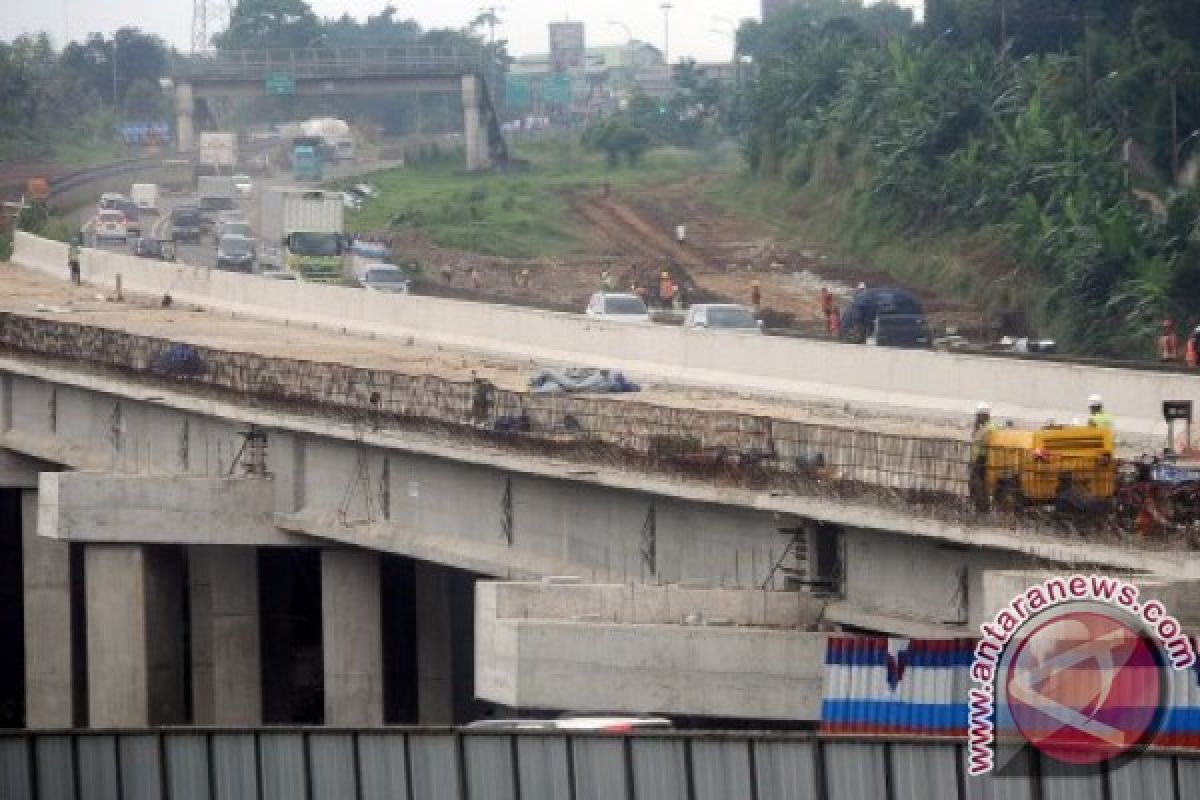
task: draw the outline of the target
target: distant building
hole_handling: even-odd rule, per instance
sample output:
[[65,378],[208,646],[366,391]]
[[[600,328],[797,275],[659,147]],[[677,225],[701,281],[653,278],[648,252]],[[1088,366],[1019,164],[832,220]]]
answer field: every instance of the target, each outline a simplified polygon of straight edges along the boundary
[[[635,93],[640,91],[660,97],[671,84],[670,70],[665,64],[661,50],[650,44],[635,40],[619,45],[593,47],[584,49],[581,67],[561,69],[565,61],[574,61],[569,52],[573,43],[580,43],[574,31],[563,33],[552,34],[552,42],[557,48],[555,53],[531,54],[517,57],[509,68],[509,83],[521,85],[519,91],[510,91],[508,96],[528,98],[522,107],[509,104],[508,115],[514,119],[525,114],[552,116],[566,114],[582,116],[614,110]],[[564,89],[570,96],[569,102],[565,102]]]

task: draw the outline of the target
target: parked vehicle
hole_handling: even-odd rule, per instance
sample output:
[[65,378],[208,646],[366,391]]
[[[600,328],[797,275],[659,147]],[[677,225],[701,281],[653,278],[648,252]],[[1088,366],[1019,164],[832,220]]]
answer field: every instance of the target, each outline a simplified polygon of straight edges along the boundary
[[841,329],[843,338],[848,342],[874,344],[880,346],[919,348],[932,348],[932,339],[921,303],[910,293],[902,289],[892,288],[861,289],[841,315]]
[[172,212],[170,219],[172,242],[187,241],[196,242],[201,239],[203,225],[200,210],[196,205],[182,205],[176,207]]
[[159,189],[157,184],[147,184],[144,183],[131,185],[131,198],[133,202],[142,213],[158,214],[158,201]]
[[649,311],[645,303],[641,298],[634,294],[598,292],[592,295],[585,313],[590,318],[618,322],[648,324],[652,321]]
[[125,240],[128,235],[128,231],[124,214],[120,210],[113,208],[99,211],[93,221],[93,232],[96,240]]
[[729,304],[700,304],[690,307],[684,320],[684,327],[690,329],[700,329],[721,332],[762,334],[762,323],[754,317],[753,310],[745,306]]
[[222,236],[218,242],[216,263],[218,268],[230,268],[243,272],[249,272],[253,271],[255,259],[256,241],[245,236],[231,235]]
[[620,716],[572,716],[555,719],[499,719],[483,720],[470,723],[466,728],[474,730],[549,730],[583,732],[601,734],[622,734],[640,730],[658,730],[673,729],[673,723],[668,719],[660,717]]
[[410,290],[410,281],[405,272],[397,267],[387,264],[367,269],[360,282],[361,287],[369,290],[387,293],[408,294]]

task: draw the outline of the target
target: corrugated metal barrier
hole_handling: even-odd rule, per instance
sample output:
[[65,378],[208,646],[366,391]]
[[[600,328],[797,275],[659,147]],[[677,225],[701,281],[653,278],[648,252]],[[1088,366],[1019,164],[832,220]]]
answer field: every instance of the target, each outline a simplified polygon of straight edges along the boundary
[[1100,772],[1080,773],[1032,756],[1025,776],[967,778],[961,745],[950,741],[821,738],[811,735],[676,733],[612,736],[425,730],[266,729],[250,731],[171,730],[167,731],[0,733],[0,799],[13,800],[1009,800],[1071,798],[1118,800],[1187,800],[1200,796],[1200,757],[1157,751]]

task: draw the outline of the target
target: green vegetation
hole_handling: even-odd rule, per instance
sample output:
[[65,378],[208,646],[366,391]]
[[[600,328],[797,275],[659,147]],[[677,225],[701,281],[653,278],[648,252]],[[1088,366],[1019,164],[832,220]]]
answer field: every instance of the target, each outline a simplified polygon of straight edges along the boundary
[[568,255],[578,249],[581,232],[569,209],[571,191],[595,191],[605,184],[616,187],[670,182],[701,170],[713,160],[712,155],[663,147],[647,153],[636,168],[622,166],[609,170],[601,156],[587,152],[577,144],[562,142],[515,153],[528,162],[528,168],[515,174],[470,175],[462,171],[461,155],[453,154],[364,178],[380,191],[380,196],[349,216],[348,225],[352,232],[367,233],[422,231],[437,245],[497,256],[519,258]]
[[[1169,314],[1194,325],[1200,284],[1200,254],[1196,225],[1200,194],[1185,185],[1191,132],[1200,124],[1200,22],[1184,0],[1091,3],[1086,15],[1066,0],[929,0],[926,30],[910,28],[901,9],[885,4],[866,7],[846,0],[808,0],[766,26],[748,22],[739,33],[739,49],[757,62],[757,76],[747,100],[746,156],[754,175],[772,185],[755,190],[777,208],[792,209],[828,242],[865,254],[898,256],[897,270],[976,298],[991,310],[1020,309],[1072,350],[1103,354],[1143,354],[1156,321]],[[1138,201],[1134,189],[1158,189],[1164,213]]]

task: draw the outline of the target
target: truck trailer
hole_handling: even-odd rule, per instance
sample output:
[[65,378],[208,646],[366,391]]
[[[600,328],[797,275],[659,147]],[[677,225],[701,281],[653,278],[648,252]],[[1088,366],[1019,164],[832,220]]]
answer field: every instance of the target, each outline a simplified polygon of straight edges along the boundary
[[344,206],[342,194],[335,192],[298,188],[271,187],[263,189],[261,196],[260,231],[261,252],[259,261],[264,267],[293,272],[303,280],[320,283],[337,283],[343,279],[346,250],[344,232]]

